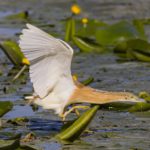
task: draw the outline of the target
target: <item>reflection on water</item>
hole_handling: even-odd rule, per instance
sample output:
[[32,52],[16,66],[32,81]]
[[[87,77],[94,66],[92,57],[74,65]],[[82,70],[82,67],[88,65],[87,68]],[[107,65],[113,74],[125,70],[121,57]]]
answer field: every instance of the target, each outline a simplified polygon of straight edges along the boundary
[[30,130],[37,131],[35,130],[49,131],[53,131],[55,132],[60,131],[61,127],[62,127],[63,123],[62,121],[52,120],[43,119],[39,118],[34,118],[30,119],[30,120],[27,126]]

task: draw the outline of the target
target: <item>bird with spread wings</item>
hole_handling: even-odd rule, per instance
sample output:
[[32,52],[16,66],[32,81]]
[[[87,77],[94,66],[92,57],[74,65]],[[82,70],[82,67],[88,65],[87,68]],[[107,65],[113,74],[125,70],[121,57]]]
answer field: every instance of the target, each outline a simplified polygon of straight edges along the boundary
[[86,108],[81,105],[77,106],[73,106],[69,111],[65,111],[65,109],[68,105],[78,103],[82,103],[103,104],[113,102],[119,102],[123,101],[138,102],[140,101],[137,96],[133,95],[132,93],[126,92],[112,92],[99,90],[91,88],[92,87],[85,86],[80,83],[72,78],[71,71],[71,65],[73,54],[73,50],[67,43],[62,40],[55,38],[38,28],[30,24],[26,24],[27,28],[22,30],[22,35],[20,36],[19,45],[26,58],[30,61],[30,68],[29,68],[31,83],[32,81],[35,94],[32,97],[33,102],[41,106],[45,109],[51,109],[55,110],[56,114],[65,119],[68,114],[75,109],[80,108]]

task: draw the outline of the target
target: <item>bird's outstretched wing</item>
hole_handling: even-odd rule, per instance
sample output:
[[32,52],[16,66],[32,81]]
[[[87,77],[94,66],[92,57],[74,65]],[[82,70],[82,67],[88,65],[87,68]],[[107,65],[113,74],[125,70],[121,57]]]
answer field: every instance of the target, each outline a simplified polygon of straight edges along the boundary
[[71,78],[71,68],[70,70],[73,52],[72,48],[66,43],[63,41],[55,38],[36,27],[30,24],[27,24],[28,29],[23,29],[22,34],[20,37],[19,44],[21,50],[30,62],[30,75],[31,81],[33,84],[34,89],[36,93],[37,94],[42,98],[43,98],[49,94],[53,89],[59,80],[64,76],[67,78]]

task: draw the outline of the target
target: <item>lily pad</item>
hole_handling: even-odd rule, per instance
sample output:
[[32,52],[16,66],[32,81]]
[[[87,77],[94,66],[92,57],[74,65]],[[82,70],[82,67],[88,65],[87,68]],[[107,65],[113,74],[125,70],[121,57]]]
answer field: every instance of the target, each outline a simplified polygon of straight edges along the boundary
[[150,45],[147,41],[139,39],[133,39],[135,40],[131,40],[127,41],[128,48],[127,51],[128,53],[129,50],[132,51],[132,55],[134,59],[141,61],[150,62]]
[[10,150],[8,149],[13,150],[17,149],[20,145],[20,143],[19,139],[15,139],[17,140],[0,140],[0,150]]
[[18,118],[13,119],[6,121],[9,123],[16,125],[24,125],[30,120],[28,118],[24,117],[20,117]]
[[72,18],[67,19],[65,26],[66,29],[64,30],[66,31],[65,36],[65,41],[67,41],[67,42],[71,40],[72,40],[73,36],[77,36],[86,38],[89,37],[87,38],[91,37],[95,37],[95,33],[98,28],[102,27],[107,26],[107,24],[101,21],[94,19],[89,19],[87,23],[85,24],[82,23],[82,19],[75,19],[71,17]]
[[146,40],[138,39],[132,39],[125,41],[121,42],[114,48],[114,52],[120,56],[121,57],[137,60],[141,61],[150,62],[150,42],[149,44]]
[[130,103],[117,102],[113,102],[115,103],[110,103],[101,105],[101,108],[109,110],[120,111],[125,111],[131,107],[132,106],[134,105]]
[[17,19],[18,20],[19,19],[24,20],[28,19],[29,15],[28,11],[22,11],[24,12],[15,13],[17,14],[12,14],[8,16],[6,16],[6,19],[10,19],[13,20],[11,19],[15,20]]
[[100,45],[97,43],[96,43],[91,39],[85,38],[74,36],[73,39],[74,44],[83,52],[96,52],[100,53],[104,52],[104,48]]
[[18,149],[17,147],[17,150],[39,150],[37,149],[32,146],[25,145],[21,145]]
[[131,112],[146,111],[150,110],[150,103],[141,102],[139,103],[138,103],[131,107],[128,111]]
[[13,105],[13,103],[9,101],[1,101],[0,104],[0,117],[1,117],[6,113],[12,109]]
[[144,27],[144,23],[140,20],[139,19],[135,19],[134,21],[133,19],[133,24],[138,32],[141,39],[147,40],[147,38]]
[[23,53],[21,52],[20,48],[17,43],[13,41],[7,40],[8,41],[4,41],[0,43],[0,46],[5,53],[14,65],[21,65],[22,64],[22,60],[24,57]]
[[99,20],[95,19],[88,19],[88,21],[85,25],[82,21],[82,19],[78,19],[80,20],[76,20],[76,34],[77,36],[88,37],[95,37],[95,34],[96,32],[99,28],[108,26],[107,24]]
[[150,94],[145,91],[141,91],[139,94],[139,97],[144,99],[147,103],[150,103]]
[[125,41],[131,39],[137,38],[139,35],[139,34],[134,26],[130,23],[126,21],[122,21],[120,22],[119,22],[115,24],[104,27],[98,30],[97,29],[96,35],[96,39],[99,44],[106,45],[114,46],[118,43],[122,41]]
[[81,83],[85,85],[85,86],[88,85],[94,81],[94,78],[92,77],[90,77],[85,80],[81,82]]
[[0,71],[0,76],[3,74],[1,70]]

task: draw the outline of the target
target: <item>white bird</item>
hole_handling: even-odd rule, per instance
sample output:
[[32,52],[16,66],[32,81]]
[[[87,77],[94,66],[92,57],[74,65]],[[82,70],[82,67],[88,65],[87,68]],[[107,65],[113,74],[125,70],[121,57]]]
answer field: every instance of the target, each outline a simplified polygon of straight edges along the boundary
[[73,110],[77,108],[86,108],[83,106],[75,106],[68,111],[65,112],[65,109],[68,105],[76,103],[86,103],[101,104],[113,102],[124,101],[139,102],[139,98],[131,93],[125,92],[113,92],[97,90],[87,86],[83,85],[77,81],[73,80],[71,73],[71,63],[73,54],[73,50],[67,43],[48,34],[36,27],[30,24],[26,24],[28,29],[23,29],[22,34],[19,41],[19,45],[26,58],[30,61],[30,70],[29,68],[31,81],[33,83],[33,87],[35,92],[35,96],[33,98],[33,102],[41,106],[45,109],[51,109],[55,110],[56,114],[64,118]]

